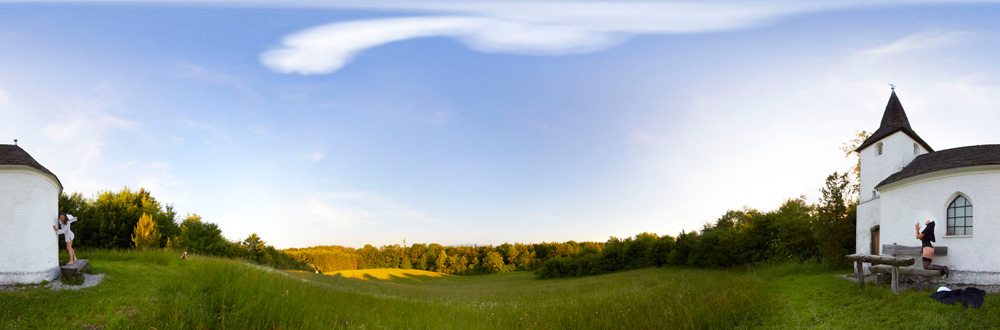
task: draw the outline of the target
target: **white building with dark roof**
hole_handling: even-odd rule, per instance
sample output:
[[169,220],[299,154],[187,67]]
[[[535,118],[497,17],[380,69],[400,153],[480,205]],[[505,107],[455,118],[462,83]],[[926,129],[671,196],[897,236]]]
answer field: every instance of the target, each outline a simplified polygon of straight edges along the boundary
[[18,145],[0,145],[0,285],[38,283],[57,278],[59,273],[58,250],[58,238],[52,227],[56,222],[58,210],[58,200],[63,188],[57,177],[51,172],[36,161]]
[[[935,246],[948,246],[947,256],[935,256],[933,263],[953,269],[946,282],[972,284],[1000,284],[1000,254],[996,251],[1000,228],[1000,145],[978,145],[935,151],[912,130],[897,94],[893,92],[886,107],[880,127],[856,149],[861,159],[860,198],[857,211],[856,240],[856,253],[881,254],[881,244],[895,244],[909,246],[921,246],[916,236],[915,225],[919,223],[922,230],[925,219],[935,220]],[[913,267],[921,267],[920,255],[915,255],[916,263]]]

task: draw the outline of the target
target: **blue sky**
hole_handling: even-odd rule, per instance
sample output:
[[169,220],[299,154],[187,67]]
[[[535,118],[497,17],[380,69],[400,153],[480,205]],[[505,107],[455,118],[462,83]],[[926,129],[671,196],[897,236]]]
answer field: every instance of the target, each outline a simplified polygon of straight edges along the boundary
[[915,130],[935,149],[1000,142],[994,123],[1000,118],[997,5],[990,2],[601,2],[451,2],[187,1],[170,3],[129,1],[27,3],[0,1],[0,141],[18,143],[59,177],[68,191],[92,196],[99,191],[146,187],[161,201],[220,225],[231,240],[256,232],[276,247],[413,243],[474,244],[556,241],[602,241],[646,231],[671,235],[697,229],[733,208],[775,209],[787,198],[804,195],[813,203],[827,174],[851,167],[838,148],[858,130],[876,130],[893,82]]

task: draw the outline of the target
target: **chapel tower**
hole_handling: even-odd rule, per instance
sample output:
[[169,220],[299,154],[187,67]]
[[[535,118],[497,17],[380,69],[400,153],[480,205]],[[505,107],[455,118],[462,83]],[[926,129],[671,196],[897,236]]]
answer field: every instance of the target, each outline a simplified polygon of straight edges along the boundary
[[855,150],[861,158],[860,199],[861,203],[877,198],[879,194],[875,188],[882,180],[899,171],[919,155],[934,151],[911,127],[904,110],[895,92],[893,91],[884,112],[879,128]]

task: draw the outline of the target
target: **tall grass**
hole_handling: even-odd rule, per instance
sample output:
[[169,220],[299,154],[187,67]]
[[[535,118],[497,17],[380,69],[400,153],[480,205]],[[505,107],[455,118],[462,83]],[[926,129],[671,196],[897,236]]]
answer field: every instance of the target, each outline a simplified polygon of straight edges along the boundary
[[758,275],[767,279],[766,286],[768,292],[775,297],[762,327],[772,329],[993,329],[1000,328],[1000,295],[988,294],[981,309],[943,304],[929,297],[938,287],[933,286],[924,291],[901,290],[899,295],[894,295],[888,287],[868,283],[863,290],[856,284],[843,279],[823,265],[808,265],[784,264],[758,268]]
[[199,256],[184,261],[168,251],[81,251],[91,262],[94,273],[106,273],[105,282],[97,286],[76,291],[51,291],[42,288],[0,293],[0,329],[30,328],[193,329],[255,329],[288,328],[319,329],[358,328],[460,329],[533,328],[669,328],[673,329],[730,328],[761,323],[763,319],[766,297],[760,277],[751,272],[731,272],[716,270],[650,268],[601,276],[541,281],[528,272],[466,277],[438,277],[389,273],[390,280],[358,279],[299,272],[281,272],[230,260]]
[[534,274],[519,272],[480,276],[450,276],[399,270],[380,270],[343,277],[300,272],[283,272],[232,260],[194,255],[190,260],[180,260],[178,254],[167,251],[83,251],[77,253],[91,260],[93,272],[106,274],[103,284],[79,290],[53,291],[39,287],[0,293],[0,329],[344,329],[348,328],[433,329],[880,329],[976,329],[1000,327],[1000,297],[990,294],[981,309],[944,305],[929,298],[930,292],[905,291],[894,296],[888,288],[871,285],[862,290],[820,264],[779,264],[727,270],[676,268],[649,268],[589,277],[538,280]]

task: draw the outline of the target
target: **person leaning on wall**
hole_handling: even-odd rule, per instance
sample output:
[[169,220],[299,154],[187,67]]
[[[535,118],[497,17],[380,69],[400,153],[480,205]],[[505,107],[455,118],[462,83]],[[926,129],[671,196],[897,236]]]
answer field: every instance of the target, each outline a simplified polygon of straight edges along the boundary
[[77,259],[74,251],[72,245],[75,235],[70,229],[71,223],[76,221],[78,219],[72,215],[61,213],[58,217],[58,221],[59,227],[53,225],[54,230],[57,234],[63,234],[69,256],[69,260],[67,264],[74,264]]

